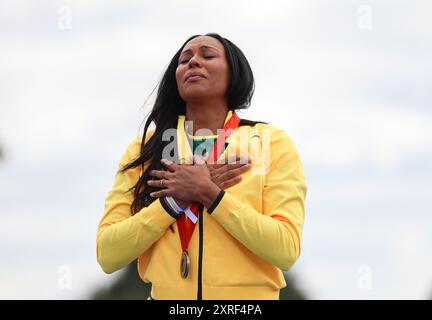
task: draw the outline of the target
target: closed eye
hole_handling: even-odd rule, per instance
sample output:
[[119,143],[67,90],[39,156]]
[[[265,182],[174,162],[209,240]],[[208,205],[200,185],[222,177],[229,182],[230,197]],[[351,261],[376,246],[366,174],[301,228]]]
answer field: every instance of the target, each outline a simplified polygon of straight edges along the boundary
[[[184,60],[180,61],[180,64],[184,64],[188,62],[190,60]],[[205,59],[210,59],[216,57],[214,56],[204,56]]]

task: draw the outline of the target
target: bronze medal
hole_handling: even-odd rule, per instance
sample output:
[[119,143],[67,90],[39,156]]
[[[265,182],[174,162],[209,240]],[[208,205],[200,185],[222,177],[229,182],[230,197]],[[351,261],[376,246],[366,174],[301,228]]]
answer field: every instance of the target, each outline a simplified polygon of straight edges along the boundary
[[181,262],[180,271],[181,269],[181,274],[182,278],[187,278],[189,272],[190,264],[190,258],[187,250],[184,250],[182,255]]

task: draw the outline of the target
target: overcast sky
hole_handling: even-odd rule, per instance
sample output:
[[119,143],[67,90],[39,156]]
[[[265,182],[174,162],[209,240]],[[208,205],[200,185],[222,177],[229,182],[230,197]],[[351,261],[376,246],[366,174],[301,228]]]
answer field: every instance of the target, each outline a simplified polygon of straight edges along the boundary
[[244,52],[254,71],[256,88],[251,108],[239,116],[266,121],[285,130],[295,143],[303,161],[308,187],[302,256],[292,270],[311,299],[421,299],[432,296],[432,220],[430,207],[432,172],[432,26],[430,1],[353,1],[245,1],[130,1],[23,1],[1,0],[0,8],[0,142],[4,155],[0,168],[0,298],[26,298],[52,299],[86,298],[93,288],[109,284],[117,275],[105,275],[96,262],[95,243],[97,224],[102,216],[105,197],[111,186],[118,162],[128,143],[142,132],[140,126],[152,103],[143,104],[181,44],[191,35],[216,32],[236,43]]

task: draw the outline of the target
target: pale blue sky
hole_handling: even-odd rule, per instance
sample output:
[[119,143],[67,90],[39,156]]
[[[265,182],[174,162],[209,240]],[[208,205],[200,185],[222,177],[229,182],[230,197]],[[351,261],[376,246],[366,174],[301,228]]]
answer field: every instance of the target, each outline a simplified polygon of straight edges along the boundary
[[[432,218],[430,214],[432,154],[432,60],[432,23],[429,17],[432,7],[429,1],[231,1],[110,1],[24,1],[3,0],[0,6],[0,139],[6,156],[0,164],[0,298],[85,298],[91,288],[112,282],[117,275],[105,275],[95,260],[95,237],[97,224],[102,215],[105,197],[111,186],[118,161],[127,145],[140,131],[140,125],[151,104],[142,107],[143,102],[156,84],[174,53],[190,35],[217,32],[236,43],[249,59],[256,78],[256,89],[250,110],[239,114],[247,118],[267,121],[285,130],[294,140],[304,164],[308,187],[302,255],[292,271],[311,298],[342,299],[424,298],[432,295]],[[70,286],[62,284],[65,276],[70,276]]]

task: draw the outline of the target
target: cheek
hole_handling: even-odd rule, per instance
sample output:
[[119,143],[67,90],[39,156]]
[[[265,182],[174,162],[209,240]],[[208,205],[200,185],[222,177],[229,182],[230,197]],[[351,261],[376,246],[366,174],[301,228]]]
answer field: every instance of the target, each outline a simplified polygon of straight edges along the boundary
[[184,72],[181,67],[180,67],[176,69],[176,80],[179,91],[181,90],[183,82],[180,80],[183,79],[184,73]]
[[224,88],[228,86],[229,78],[229,68],[228,66],[224,64],[219,64],[215,70],[215,71],[217,75],[217,82],[219,86]]
[[177,83],[179,83],[179,79],[181,75],[181,71],[178,67],[176,70],[176,73],[175,74]]

